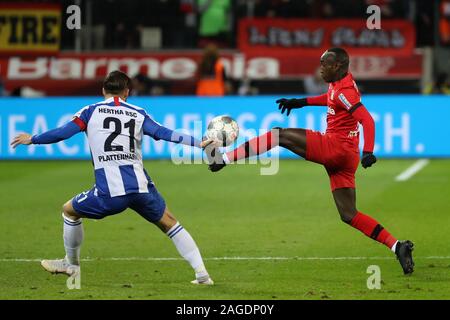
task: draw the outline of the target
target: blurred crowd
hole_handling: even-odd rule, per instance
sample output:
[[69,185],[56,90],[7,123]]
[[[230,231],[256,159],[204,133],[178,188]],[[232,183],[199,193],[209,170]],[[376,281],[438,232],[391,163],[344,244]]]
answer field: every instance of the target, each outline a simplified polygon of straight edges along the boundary
[[[79,0],[82,7],[90,10],[89,18],[92,30],[88,30],[91,34],[89,47],[93,49],[109,49],[194,48],[203,47],[212,42],[220,48],[232,48],[236,46],[237,23],[239,19],[247,17],[294,18],[319,18],[323,19],[368,17],[366,10],[369,5],[379,5],[382,19],[408,19],[416,25],[418,46],[433,45],[434,11],[433,1],[413,0],[155,0],[147,1],[113,0]],[[73,45],[73,33],[65,31],[63,47],[70,49]],[[64,7],[72,4],[74,0],[61,0]],[[443,5],[442,14],[450,16],[450,10]],[[441,22],[442,32],[446,32],[445,23]],[[40,0],[46,2],[60,2],[56,0]],[[446,4],[448,0],[441,0]]]
[[[374,5],[380,6],[382,19],[408,19],[416,25],[418,47],[435,45],[437,40],[442,45],[450,45],[450,0],[437,0],[439,4],[437,9],[434,1],[418,0],[146,0],[14,0],[15,3],[61,3],[63,8],[73,4],[79,4],[82,9],[83,30],[86,34],[84,41],[89,49],[124,49],[195,48],[204,47],[213,41],[219,48],[234,48],[236,44],[236,33],[238,20],[245,17],[296,18],[319,18],[323,19],[367,17],[367,6]],[[62,49],[74,49],[74,33],[69,30],[62,29]],[[439,17],[437,22],[439,38],[434,37],[435,21],[435,11],[439,11]],[[0,2],[11,2],[11,0],[0,0]]]
[[[438,40],[442,45],[450,45],[450,0],[439,0],[439,9],[434,5],[435,1],[415,0],[147,0],[16,0],[12,2],[35,3],[61,3],[63,8],[73,4],[79,4],[82,9],[83,18],[84,46],[94,50],[111,49],[193,48],[204,47],[213,41],[219,48],[234,48],[236,44],[236,32],[239,19],[248,17],[291,18],[317,18],[322,19],[367,17],[367,6],[374,5],[380,6],[382,19],[408,19],[416,25],[418,47],[436,45],[434,36],[435,10],[439,11],[439,17],[437,22],[439,35]],[[62,49],[74,49],[74,33],[69,30],[62,29]],[[11,0],[0,0],[0,2],[11,2]]]

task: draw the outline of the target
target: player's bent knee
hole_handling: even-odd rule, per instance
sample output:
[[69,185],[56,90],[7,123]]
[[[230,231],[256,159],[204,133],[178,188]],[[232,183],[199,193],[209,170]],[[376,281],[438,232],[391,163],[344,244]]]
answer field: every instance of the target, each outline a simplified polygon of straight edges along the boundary
[[72,205],[71,200],[68,200],[63,206],[63,212],[64,216],[72,220],[77,220],[81,218],[81,216],[76,213]]
[[340,215],[340,217],[341,221],[347,224],[350,224],[351,220],[348,216],[342,215]]
[[66,204],[63,204],[62,208],[62,212],[66,215],[69,211],[70,210],[68,202],[64,203]]
[[156,225],[164,232],[166,232],[170,230],[177,222],[176,218],[172,215],[170,211],[166,208],[166,209],[163,214],[163,215],[159,221],[155,222]]
[[347,213],[340,213],[340,215],[341,221],[342,221],[347,224],[351,224],[351,222],[353,219],[355,215],[355,214],[350,213],[346,212]]

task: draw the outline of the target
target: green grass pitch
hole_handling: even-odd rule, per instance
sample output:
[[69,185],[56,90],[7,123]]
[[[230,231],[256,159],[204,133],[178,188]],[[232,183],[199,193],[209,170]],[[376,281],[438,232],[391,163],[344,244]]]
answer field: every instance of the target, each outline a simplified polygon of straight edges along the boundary
[[[233,165],[215,174],[208,171],[206,165],[175,165],[168,161],[148,161],[145,165],[171,210],[197,242],[216,286],[200,287],[192,285],[193,271],[184,260],[160,258],[180,258],[171,241],[158,229],[130,210],[100,221],[84,220],[85,237],[82,252],[81,290],[68,290],[64,275],[52,275],[41,269],[40,258],[58,258],[63,256],[61,205],[74,195],[90,188],[93,182],[93,170],[89,161],[0,162],[0,299],[297,299],[450,299],[450,160],[433,160],[407,182],[395,182],[395,177],[415,162],[415,160],[381,160],[373,167],[366,170],[359,168],[357,175],[358,209],[372,216],[399,239],[411,239],[415,244],[416,270],[412,276],[404,276],[392,252],[340,221],[332,199],[326,174],[321,166],[304,161],[281,160],[278,175],[260,176],[260,165]],[[381,289],[367,289],[368,265],[379,265],[381,272]]]

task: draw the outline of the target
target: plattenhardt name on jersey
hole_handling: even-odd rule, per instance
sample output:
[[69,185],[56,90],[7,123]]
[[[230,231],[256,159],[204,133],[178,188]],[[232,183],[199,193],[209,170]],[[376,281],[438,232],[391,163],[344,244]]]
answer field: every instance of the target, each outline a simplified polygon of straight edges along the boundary
[[101,162],[109,161],[126,160],[136,160],[137,158],[136,154],[132,153],[127,153],[129,154],[123,153],[119,153],[121,154],[103,155],[98,156],[98,161]]

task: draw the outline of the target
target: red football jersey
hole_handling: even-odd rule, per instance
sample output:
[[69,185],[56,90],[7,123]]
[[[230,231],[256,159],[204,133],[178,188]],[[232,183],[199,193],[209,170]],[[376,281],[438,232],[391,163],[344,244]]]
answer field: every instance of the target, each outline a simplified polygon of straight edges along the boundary
[[334,82],[329,85],[329,89],[327,93],[319,96],[311,97],[307,98],[307,105],[328,106],[327,119],[327,128],[326,133],[331,134],[337,134],[349,137],[358,137],[355,141],[357,147],[359,138],[358,123],[361,123],[364,129],[364,152],[373,152],[375,135],[375,124],[373,119],[370,114],[360,101],[360,94],[351,74],[349,72],[345,77],[338,81]]
[[351,135],[356,135],[358,131],[358,122],[351,114],[360,104],[361,100],[359,90],[350,72],[345,77],[338,81],[330,83],[327,95],[327,103],[328,107],[327,116],[327,128],[326,133],[341,133],[346,136]]

